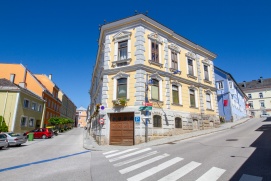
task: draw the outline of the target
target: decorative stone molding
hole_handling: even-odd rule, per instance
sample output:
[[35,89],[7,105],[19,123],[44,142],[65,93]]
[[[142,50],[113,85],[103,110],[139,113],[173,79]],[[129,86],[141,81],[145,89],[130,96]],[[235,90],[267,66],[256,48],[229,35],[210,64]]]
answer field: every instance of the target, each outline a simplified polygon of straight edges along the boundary
[[114,77],[113,75],[112,79],[127,78],[131,75],[124,73],[126,72],[119,71],[121,72],[118,72]]
[[202,63],[208,65],[206,66],[210,66],[210,60],[208,59],[204,59],[203,61],[202,59]]
[[179,114],[177,113],[173,113],[173,115],[174,119],[178,117],[180,118],[184,118]]
[[157,115],[161,116],[161,119],[163,115],[164,114],[159,111],[152,111],[152,119],[153,117],[153,116]]
[[152,74],[151,73],[150,78],[159,80],[159,81],[164,79],[156,72]]
[[190,58],[194,60],[196,59],[196,54],[192,52],[187,52],[185,55],[189,58]]
[[126,31],[120,31],[114,36],[113,37],[113,41],[116,42],[120,42],[126,40],[131,39],[131,34],[133,33]]
[[158,108],[163,108],[161,107],[165,104],[163,103],[165,102],[161,101],[150,99],[149,102],[151,102],[153,105],[153,107]]
[[197,80],[197,77],[193,75],[187,74],[187,77],[190,78]]
[[161,44],[163,43],[163,41],[162,37],[157,34],[159,33],[151,33],[153,34],[149,34],[148,37],[148,38]]
[[191,85],[188,87],[189,89],[198,90],[198,88],[197,88],[193,85]]
[[172,43],[167,47],[173,51],[177,52],[178,53],[182,52],[181,51],[180,47],[173,43]]
[[151,60],[149,60],[149,62],[152,66],[152,64],[160,67],[161,69],[163,66],[163,64],[156,62],[155,62]]
[[181,86],[181,83],[180,82],[176,80],[172,80],[171,83],[173,85]]
[[212,81],[211,81],[204,79],[204,82],[210,84],[212,84]]
[[114,61],[113,60],[112,65],[113,68],[117,66],[117,64],[121,63],[125,63],[126,61],[127,65],[129,65],[132,59],[131,58],[127,58],[129,59],[121,60]]

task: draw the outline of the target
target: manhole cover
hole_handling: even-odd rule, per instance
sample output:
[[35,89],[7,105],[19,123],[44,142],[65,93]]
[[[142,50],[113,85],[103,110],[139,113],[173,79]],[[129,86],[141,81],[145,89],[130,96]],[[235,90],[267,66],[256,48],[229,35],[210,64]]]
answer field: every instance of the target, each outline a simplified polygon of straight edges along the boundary
[[225,141],[238,141],[238,139],[228,139]]

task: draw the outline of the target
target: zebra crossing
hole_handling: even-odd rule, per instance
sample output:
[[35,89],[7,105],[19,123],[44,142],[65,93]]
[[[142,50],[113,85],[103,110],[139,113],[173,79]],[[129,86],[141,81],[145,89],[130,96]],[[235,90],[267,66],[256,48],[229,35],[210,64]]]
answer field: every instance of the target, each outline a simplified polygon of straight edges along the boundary
[[[169,169],[173,171],[165,176],[156,180],[161,181],[174,181],[178,180],[182,178],[188,174],[192,172],[204,164],[192,161],[183,166],[175,170],[172,170],[173,166],[180,165],[185,159],[180,157],[176,157],[172,158],[169,154],[165,153],[160,153],[150,148],[145,148],[141,149],[137,148],[131,148],[123,151],[115,150],[104,152],[103,155],[108,159],[110,163],[112,163],[114,167],[118,168],[119,173],[123,175],[130,173],[135,173],[135,171],[143,167],[159,161],[167,160],[162,163],[134,175],[127,178],[127,181],[138,181],[142,180],[147,179],[163,170]],[[219,179],[226,171],[225,169],[213,167],[194,180],[199,181],[215,181]],[[248,180],[259,181],[263,178],[244,174],[239,181]]]
[[[169,159],[170,155],[166,153],[162,154],[157,151],[153,150],[150,148],[139,149],[137,148],[128,149],[123,151],[113,150],[102,154],[112,163],[114,167],[119,167],[119,172],[122,174],[126,174],[148,165],[167,158],[164,162],[135,175],[126,179],[129,181],[139,181],[145,179],[152,176],[157,173],[171,167],[172,166],[177,164],[184,160],[184,158],[178,157],[170,158]],[[191,172],[195,169],[202,165],[202,163],[194,162],[196,161],[192,161],[187,164],[167,175],[159,179],[159,181],[172,181],[177,180],[183,177],[187,174]],[[219,178],[226,170],[214,167],[209,170],[199,178],[198,177],[197,181],[214,181],[219,179]],[[130,164],[130,166],[125,167],[124,166]],[[124,167],[125,168],[120,168],[120,167]]]

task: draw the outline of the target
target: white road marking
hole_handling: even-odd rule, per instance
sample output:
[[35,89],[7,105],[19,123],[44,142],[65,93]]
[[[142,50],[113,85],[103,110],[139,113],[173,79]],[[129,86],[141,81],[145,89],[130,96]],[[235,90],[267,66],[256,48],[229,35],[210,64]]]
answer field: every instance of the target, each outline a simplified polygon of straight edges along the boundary
[[124,151],[113,154],[105,156],[107,158],[113,157],[119,155],[132,151],[137,149],[139,148],[132,148],[134,149],[129,149]]
[[174,158],[163,163],[157,166],[143,172],[139,174],[134,176],[127,179],[129,181],[139,181],[144,179],[162,170],[167,168],[172,165],[182,160],[183,160],[183,158],[177,157],[175,158]]
[[141,167],[149,164],[164,158],[170,155],[168,154],[164,154],[153,158],[140,163],[134,165],[126,168],[119,171],[121,174],[124,174],[139,168],[141,168]]
[[107,152],[103,153],[104,155],[117,152],[118,151],[120,150],[114,150]]
[[151,150],[151,148],[148,148],[141,150],[128,154],[115,158],[109,160],[109,162],[117,161],[118,160],[132,156],[138,154]]
[[213,167],[209,170],[198,179],[195,181],[214,181],[218,180],[218,179],[226,170],[214,167]]
[[197,162],[191,161],[193,162],[191,162],[177,170],[166,176],[160,179],[159,181],[169,181],[167,180],[173,181],[177,180],[185,175],[196,168],[202,164]]
[[138,161],[139,160],[155,154],[159,152],[156,151],[155,151],[148,153],[144,155],[134,158],[131,159],[126,161],[120,162],[113,165],[117,167],[119,166],[122,166],[126,164],[131,163],[135,161]]
[[251,175],[243,174],[239,181],[262,181],[262,177],[255,176]]

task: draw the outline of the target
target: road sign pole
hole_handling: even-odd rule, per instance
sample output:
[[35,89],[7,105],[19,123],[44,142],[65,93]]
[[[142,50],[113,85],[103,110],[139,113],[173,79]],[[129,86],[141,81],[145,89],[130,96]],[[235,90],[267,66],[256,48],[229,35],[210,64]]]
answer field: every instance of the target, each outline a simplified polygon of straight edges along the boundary
[[[148,73],[146,73],[146,77],[145,92],[145,102],[148,103],[149,102],[148,99]],[[148,140],[148,119],[145,119],[145,141],[147,144]],[[148,112],[146,109],[145,114],[146,118],[148,116]]]

